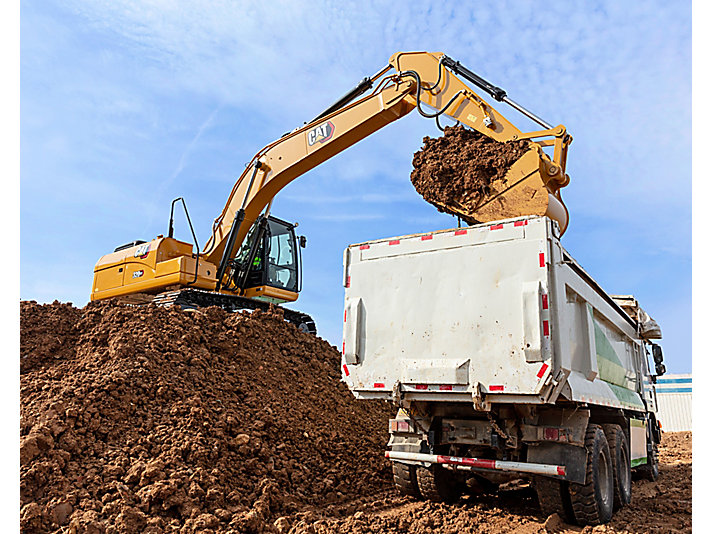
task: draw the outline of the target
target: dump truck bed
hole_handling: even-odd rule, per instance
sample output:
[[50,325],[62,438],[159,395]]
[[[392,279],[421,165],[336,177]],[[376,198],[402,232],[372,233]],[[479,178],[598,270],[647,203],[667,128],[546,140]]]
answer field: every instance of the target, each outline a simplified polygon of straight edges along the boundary
[[342,378],[358,398],[392,398],[400,396],[413,400],[480,402],[553,403],[560,394],[569,400],[643,411],[645,356],[636,324],[565,251],[558,240],[558,225],[545,217],[527,217],[456,229],[391,238],[352,245],[344,253],[345,312],[343,337]]

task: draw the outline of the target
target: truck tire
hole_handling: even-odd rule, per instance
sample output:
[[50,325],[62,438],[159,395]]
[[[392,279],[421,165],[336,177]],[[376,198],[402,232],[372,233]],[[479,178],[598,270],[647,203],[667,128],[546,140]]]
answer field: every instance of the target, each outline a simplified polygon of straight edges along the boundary
[[610,449],[613,476],[614,492],[614,510],[617,511],[631,502],[632,490],[632,476],[631,467],[630,450],[627,437],[620,426],[615,424],[602,425]]
[[416,469],[417,483],[420,493],[424,499],[435,502],[452,503],[456,502],[462,494],[462,485],[455,475],[450,471],[438,464],[434,464],[429,468],[418,466]]
[[653,443],[652,451],[648,455],[648,463],[640,468],[640,472],[644,477],[653,482],[657,480],[659,476],[659,464],[658,451],[657,444]]
[[534,486],[543,515],[547,517],[555,513],[559,515],[565,522],[572,524],[577,521],[574,515],[569,492],[568,482],[544,477],[537,477],[534,481]]
[[581,484],[569,482],[569,490],[574,516],[580,526],[604,524],[611,520],[613,511],[614,489],[611,455],[604,431],[598,424],[588,424],[585,440],[585,447],[587,451],[587,457],[585,482]]
[[401,494],[414,497],[420,499],[422,499],[418,486],[416,471],[416,466],[397,462],[393,462],[392,464],[394,483]]

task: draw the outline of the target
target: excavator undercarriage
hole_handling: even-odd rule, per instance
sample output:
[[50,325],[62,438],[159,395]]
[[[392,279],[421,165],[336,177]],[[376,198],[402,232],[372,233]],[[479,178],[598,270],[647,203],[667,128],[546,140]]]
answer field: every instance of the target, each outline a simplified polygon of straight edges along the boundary
[[[232,295],[227,295],[210,291],[194,289],[181,289],[165,292],[155,296],[151,301],[157,305],[164,306],[177,305],[184,309],[194,309],[212,306],[216,306],[230,312],[234,312],[246,310],[268,310],[271,304],[267,302],[249,298]],[[280,307],[284,314],[284,319],[288,322],[293,323],[300,331],[316,335],[317,331],[314,320],[307,314],[286,308]]]

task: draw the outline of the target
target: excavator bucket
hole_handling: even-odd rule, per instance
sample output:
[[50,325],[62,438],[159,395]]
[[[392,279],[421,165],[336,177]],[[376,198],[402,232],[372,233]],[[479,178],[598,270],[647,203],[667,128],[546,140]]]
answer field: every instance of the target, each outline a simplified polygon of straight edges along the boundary
[[[562,234],[568,224],[568,213],[557,191],[569,182],[565,172],[568,147],[572,139],[563,125],[552,126],[509,98],[504,90],[492,84],[458,62],[441,53],[402,52],[391,57],[390,64],[396,68],[402,80],[414,86],[410,102],[423,117],[438,119],[443,114],[456,121],[456,126],[443,128],[438,122],[438,127],[445,133],[439,138],[424,138],[424,148],[415,154],[411,181],[423,198],[443,211],[457,215],[471,223],[530,215],[547,215],[558,222]],[[507,104],[544,129],[524,133],[462,82],[460,77],[487,93],[495,101]],[[424,104],[437,111],[427,114],[420,105]],[[544,147],[553,147],[552,158],[543,151]]]
[[558,222],[563,234],[568,224],[568,212],[563,203],[557,198],[558,190],[547,170],[551,168],[550,162],[543,161],[538,147],[532,147],[508,171],[503,182],[497,182],[492,185],[493,193],[479,202],[472,212],[471,218],[480,222],[487,222],[500,219],[519,217],[527,215],[548,216]]
[[[459,129],[446,129],[445,136],[435,139],[426,139],[426,146],[414,159],[414,171],[410,178],[418,191],[429,202],[443,211],[457,216],[471,224],[524,216],[547,216],[557,221],[563,234],[568,224],[568,213],[559,194],[559,189],[568,183],[568,179],[559,165],[555,164],[536,142],[521,140],[514,143],[504,143]],[[468,140],[466,136],[474,136],[474,140]]]

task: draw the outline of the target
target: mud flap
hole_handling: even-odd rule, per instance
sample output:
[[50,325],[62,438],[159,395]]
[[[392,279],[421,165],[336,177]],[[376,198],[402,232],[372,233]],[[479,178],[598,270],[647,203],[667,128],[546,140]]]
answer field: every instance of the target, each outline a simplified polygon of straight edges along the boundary
[[[387,448],[393,451],[403,452],[422,453],[426,454],[431,452],[430,448],[426,440],[417,435],[397,435],[391,434],[387,446]],[[410,461],[406,460],[397,460],[401,463],[411,465],[423,465],[421,462]],[[426,464],[424,465],[429,466],[431,464]]]
[[532,463],[561,465],[565,466],[566,470],[565,480],[582,484],[585,482],[587,455],[585,447],[559,443],[541,443],[537,445],[530,445],[527,454],[527,461]]

